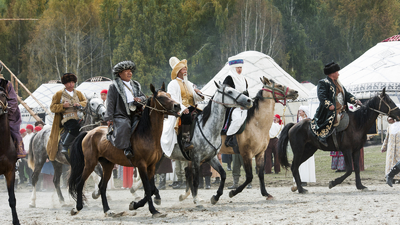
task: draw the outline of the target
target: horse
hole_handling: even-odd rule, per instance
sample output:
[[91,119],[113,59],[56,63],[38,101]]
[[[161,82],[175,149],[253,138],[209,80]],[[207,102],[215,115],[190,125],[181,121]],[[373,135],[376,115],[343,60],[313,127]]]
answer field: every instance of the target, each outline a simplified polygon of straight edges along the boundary
[[[349,121],[348,127],[343,131],[337,133],[338,150],[335,146],[332,135],[327,139],[328,147],[323,146],[318,139],[313,133],[310,126],[311,119],[303,120],[296,124],[292,123],[287,124],[282,130],[278,143],[278,153],[281,165],[287,169],[290,167],[297,186],[298,193],[308,193],[308,191],[301,186],[301,181],[298,168],[305,161],[309,158],[319,149],[323,151],[340,151],[343,153],[346,167],[346,171],[344,175],[329,182],[329,189],[343,182],[352,172],[352,163],[354,167],[356,182],[356,188],[361,191],[368,188],[361,184],[359,162],[360,151],[367,139],[367,133],[376,120],[379,114],[384,114],[400,120],[400,110],[385,92],[385,87],[381,94],[378,94],[366,102],[355,112],[348,111]],[[287,158],[287,145],[289,141],[294,155],[291,167]],[[295,186],[291,191],[296,191]]]
[[[246,178],[245,182],[229,192],[229,197],[231,198],[241,192],[248,184],[252,182],[253,177],[252,170],[252,158],[255,157],[260,184],[261,195],[267,197],[267,200],[274,198],[266,190],[264,180],[264,154],[269,142],[269,131],[272,125],[275,106],[275,103],[283,99],[285,105],[287,99],[295,100],[298,96],[298,92],[294,90],[263,77],[261,81],[263,85],[262,89],[258,92],[255,98],[253,107],[248,110],[246,121],[246,126],[243,132],[239,134],[236,134],[237,150],[243,158],[244,168],[246,174]],[[235,154],[234,149],[223,144],[220,149],[219,153],[228,154]],[[227,135],[222,135],[222,143],[224,143]]]
[[137,167],[144,185],[145,197],[138,202],[131,202],[129,206],[130,210],[144,206],[147,201],[152,217],[162,217],[167,215],[162,214],[155,209],[151,197],[157,190],[154,183],[155,165],[161,159],[162,153],[160,142],[163,126],[164,114],[177,116],[180,111],[180,104],[173,100],[169,94],[165,92],[165,86],[163,82],[161,89],[156,91],[153,85],[150,85],[150,89],[153,94],[146,102],[142,115],[136,129],[131,135],[130,141],[134,152],[134,157],[130,160],[125,156],[123,151],[114,147],[106,138],[108,131],[107,127],[101,126],[94,129],[88,132],[82,132],[76,139],[71,148],[71,172],[69,180],[69,192],[72,198],[76,200],[76,208],[71,209],[71,215],[76,215],[83,207],[83,201],[85,197],[82,192],[83,187],[86,180],[94,169],[99,161],[103,168],[102,178],[99,185],[100,194],[102,199],[103,210],[106,216],[119,216],[122,214],[117,214],[111,211],[107,201],[106,192],[107,183],[111,175],[114,164],[130,167]]
[[[32,177],[32,183],[33,189],[31,197],[31,201],[29,205],[30,208],[36,208],[36,185],[42,168],[48,157],[46,149],[47,145],[51,132],[51,126],[47,126],[37,133],[32,136],[29,146],[30,150],[28,154],[28,166],[33,170]],[[83,111],[85,115],[82,122],[83,125],[81,129],[88,130],[96,126],[100,125],[99,122],[103,120],[106,110],[106,109],[103,103],[103,100],[94,95],[88,99],[88,103],[82,111]],[[54,175],[53,182],[61,205],[66,206],[64,202],[64,198],[61,191],[60,186],[60,179],[62,172],[62,164],[69,165],[68,161],[65,156],[61,151],[62,145],[61,145],[61,139],[58,146],[58,150],[55,160],[51,161],[54,168]]]
[[13,224],[20,224],[19,221],[16,209],[16,201],[14,189],[15,177],[15,165],[17,161],[17,152],[13,141],[11,135],[8,117],[8,98],[5,89],[0,87],[0,141],[0,175],[4,174],[6,179],[7,187],[9,198],[9,205],[11,209],[12,213],[12,220]]

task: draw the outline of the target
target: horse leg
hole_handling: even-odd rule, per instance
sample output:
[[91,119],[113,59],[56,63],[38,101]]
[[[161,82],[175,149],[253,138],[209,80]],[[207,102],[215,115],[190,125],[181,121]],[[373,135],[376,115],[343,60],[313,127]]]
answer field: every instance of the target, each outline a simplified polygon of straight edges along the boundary
[[[316,148],[306,144],[302,150],[300,147],[292,150],[298,154],[293,154],[295,155],[294,156],[293,163],[291,168],[294,179],[295,179],[296,187],[292,187],[292,191],[296,191],[296,189],[297,189],[299,193],[303,194],[308,193],[308,190],[304,188],[301,184],[301,178],[299,172],[299,168],[301,164],[309,159],[317,150]],[[304,144],[299,143],[295,143],[292,145],[292,142],[290,146],[303,146]],[[300,154],[301,152],[301,156],[300,158]]]
[[242,191],[248,184],[252,182],[253,177],[252,170],[252,158],[246,155],[243,155],[241,154],[243,161],[243,166],[246,174],[246,178],[245,182],[236,189],[229,192],[229,197],[233,197]]
[[79,212],[83,207],[83,200],[84,196],[83,194],[83,190],[85,182],[93,171],[96,165],[96,162],[91,163],[88,161],[84,161],[87,163],[84,167],[81,178],[77,184],[76,189],[76,208],[71,210],[71,215],[75,215],[79,213]]
[[32,173],[32,186],[33,188],[31,198],[31,202],[29,203],[29,207],[31,208],[35,208],[36,206],[36,185],[38,181],[41,170],[46,160],[46,156],[45,156],[35,161],[35,165],[34,169]]
[[[154,188],[153,195],[155,195],[154,199],[154,203],[157,205],[160,205],[161,203],[161,198],[159,192],[159,191],[156,187],[155,182],[154,184]],[[164,158],[165,158],[164,153],[161,158],[157,163],[156,166],[155,171],[157,171],[160,166],[161,162]],[[132,184],[131,191],[133,186]],[[154,183],[154,178],[153,181]]]
[[16,210],[16,201],[14,189],[15,179],[15,169],[11,169],[13,170],[10,170],[6,173],[5,174],[7,184],[7,188],[9,197],[9,205],[11,209],[12,213],[13,223],[15,225],[20,225]]
[[258,175],[260,183],[260,188],[262,196],[268,197],[267,198],[267,200],[273,199],[273,196],[269,194],[266,190],[264,176],[264,162],[265,164],[264,155],[265,151],[263,151],[257,155],[256,156],[255,158]]
[[355,151],[354,150],[352,155],[355,175],[356,181],[356,186],[358,190],[363,190],[368,188],[364,186],[363,186],[361,182],[360,175],[360,167],[359,163],[360,151],[358,150]]
[[193,174],[191,170],[189,168],[191,167],[191,163],[193,162],[189,162],[187,167],[184,168],[186,181],[186,185],[185,192],[179,196],[179,201],[182,201],[186,199],[190,194],[193,187]]
[[221,178],[220,184],[217,191],[217,194],[212,196],[211,199],[211,204],[216,204],[219,200],[220,196],[222,196],[223,192],[223,190],[226,178],[226,173],[223,168],[218,159],[217,154],[215,157],[211,159],[208,163],[220,174]]
[[100,181],[99,186],[100,193],[102,200],[103,210],[107,217],[108,216],[114,216],[115,214],[114,212],[110,211],[110,208],[108,204],[106,193],[107,188],[107,184],[111,176],[114,165],[113,163],[109,161],[104,158],[100,158],[99,160],[102,166],[103,170],[103,175]]
[[342,183],[347,177],[351,175],[352,171],[352,157],[350,151],[344,151],[346,152],[341,151],[343,152],[346,169],[346,171],[344,175],[335,179],[335,180],[329,182],[329,189],[330,189],[337,185]]
[[60,179],[62,172],[62,164],[56,161],[52,161],[52,164],[54,168],[54,171],[53,182],[56,189],[57,194],[59,199],[60,204],[63,205],[64,205],[64,200],[60,187]]

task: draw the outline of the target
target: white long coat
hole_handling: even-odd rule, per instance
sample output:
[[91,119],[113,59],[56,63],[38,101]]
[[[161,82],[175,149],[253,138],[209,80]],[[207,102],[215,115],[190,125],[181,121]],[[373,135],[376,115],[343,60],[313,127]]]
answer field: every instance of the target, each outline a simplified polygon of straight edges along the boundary
[[[161,146],[163,150],[163,151],[168,157],[171,156],[174,146],[177,142],[177,136],[174,129],[176,122],[177,118],[174,116],[169,116],[167,117],[169,118],[164,120],[163,128],[163,132],[161,138]],[[182,100],[180,87],[178,81],[175,79],[170,82],[167,87],[167,91],[171,96],[171,98],[179,103],[180,103],[181,109],[180,113],[181,113],[188,107],[186,107],[182,104]],[[192,91],[194,99],[195,104],[203,100],[194,90],[195,89],[191,88],[192,89],[188,91]],[[189,82],[188,81],[189,87],[193,87],[193,83]]]

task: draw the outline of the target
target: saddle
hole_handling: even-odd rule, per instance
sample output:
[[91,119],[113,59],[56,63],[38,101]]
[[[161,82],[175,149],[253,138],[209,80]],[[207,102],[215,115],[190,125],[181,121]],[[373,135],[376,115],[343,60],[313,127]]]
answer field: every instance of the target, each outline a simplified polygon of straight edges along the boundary
[[[178,118],[177,121],[177,126],[178,124],[177,131],[177,141],[182,154],[185,158],[186,159],[190,161],[191,159],[190,155],[189,154],[189,150],[188,152],[184,150],[182,140],[182,131],[181,127],[180,118]],[[194,130],[196,126],[198,120],[198,116],[202,114],[202,111],[196,108],[193,112],[192,110],[191,116],[192,124],[191,123],[189,134],[190,132],[190,142],[193,138]]]
[[[230,126],[232,121],[231,116],[234,108],[228,108],[226,111],[225,119],[224,122],[224,126],[221,131],[221,135],[226,135],[227,131],[228,130]],[[244,130],[246,126],[246,119],[243,124],[242,124],[240,128],[235,134],[241,134]]]

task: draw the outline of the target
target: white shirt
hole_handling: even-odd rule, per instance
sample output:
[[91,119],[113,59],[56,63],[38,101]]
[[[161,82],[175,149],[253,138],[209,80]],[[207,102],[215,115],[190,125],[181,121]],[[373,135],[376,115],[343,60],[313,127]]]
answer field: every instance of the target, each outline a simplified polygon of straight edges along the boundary
[[277,123],[273,122],[270,129],[269,134],[270,138],[274,138],[275,137],[279,138],[279,136],[281,129],[281,125],[278,124],[280,123]]
[[[125,85],[124,84],[124,88],[126,95],[127,99],[127,103],[133,102],[134,101],[134,97],[132,93],[133,91],[133,89],[129,81],[127,82],[128,81],[123,81]],[[129,86],[130,89],[128,89]],[[126,87],[127,85],[128,87]]]
[[66,88],[65,90],[72,98],[74,94],[74,91],[69,92]]
[[29,148],[30,141],[32,137],[34,134],[33,132],[29,134],[27,133],[26,135],[23,139],[23,141],[24,147],[27,153],[28,153],[30,149]]

